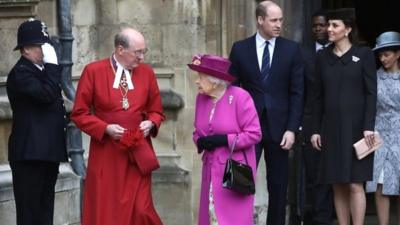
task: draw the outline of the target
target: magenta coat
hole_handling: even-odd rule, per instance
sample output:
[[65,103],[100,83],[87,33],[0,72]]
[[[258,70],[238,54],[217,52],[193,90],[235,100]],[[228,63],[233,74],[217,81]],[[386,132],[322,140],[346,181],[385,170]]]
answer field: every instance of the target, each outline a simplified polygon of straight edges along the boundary
[[[261,130],[256,110],[251,96],[244,90],[238,87],[229,86],[220,100],[216,103],[214,115],[209,123],[210,113],[214,104],[209,96],[201,94],[197,95],[193,139],[196,144],[198,137],[215,134],[227,134],[229,146],[232,146],[235,136],[238,135],[238,137],[234,151],[233,158],[239,161],[245,162],[242,151],[247,155],[248,164],[252,167],[254,179],[256,175],[255,145],[261,140]],[[212,182],[215,210],[219,225],[253,225],[253,211],[254,195],[246,195],[238,194],[222,187],[222,181],[225,164],[230,152],[229,147],[220,147],[212,151],[204,151],[202,158],[203,164],[199,216],[199,225],[209,225],[209,212],[208,214],[210,181]]]

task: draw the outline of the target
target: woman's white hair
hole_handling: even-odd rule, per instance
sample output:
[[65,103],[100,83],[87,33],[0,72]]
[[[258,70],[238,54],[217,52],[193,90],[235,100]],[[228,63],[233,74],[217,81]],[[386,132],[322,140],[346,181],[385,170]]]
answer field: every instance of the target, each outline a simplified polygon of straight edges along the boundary
[[230,83],[227,81],[211,76],[212,75],[207,75],[207,79],[212,83],[218,86],[221,85],[225,87],[226,88]]

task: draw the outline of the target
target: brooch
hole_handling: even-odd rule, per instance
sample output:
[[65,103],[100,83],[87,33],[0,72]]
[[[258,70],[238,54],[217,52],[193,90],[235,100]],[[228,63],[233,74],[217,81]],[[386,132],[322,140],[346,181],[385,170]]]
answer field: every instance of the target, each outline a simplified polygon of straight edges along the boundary
[[229,98],[229,104],[232,104],[233,99],[233,95],[230,95]]
[[198,59],[196,59],[191,63],[194,65],[200,65],[201,63],[202,62]]

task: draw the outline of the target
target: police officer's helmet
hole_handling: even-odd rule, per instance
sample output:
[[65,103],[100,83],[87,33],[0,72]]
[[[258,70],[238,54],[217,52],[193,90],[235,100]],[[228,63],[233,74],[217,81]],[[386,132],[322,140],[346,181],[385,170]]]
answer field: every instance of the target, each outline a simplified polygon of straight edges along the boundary
[[41,44],[50,42],[49,35],[45,23],[39,20],[33,19],[35,18],[30,18],[19,26],[18,31],[18,43],[14,50],[18,50],[24,46],[32,44]]

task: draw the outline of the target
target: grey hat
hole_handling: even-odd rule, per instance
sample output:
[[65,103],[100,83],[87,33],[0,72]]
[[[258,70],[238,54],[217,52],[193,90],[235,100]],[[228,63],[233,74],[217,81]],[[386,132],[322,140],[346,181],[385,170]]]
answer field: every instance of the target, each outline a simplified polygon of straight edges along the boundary
[[373,51],[377,51],[385,49],[398,48],[400,48],[400,33],[393,31],[387,31],[389,32],[385,32],[378,36],[378,37],[376,40],[376,45],[374,49],[373,47]]

